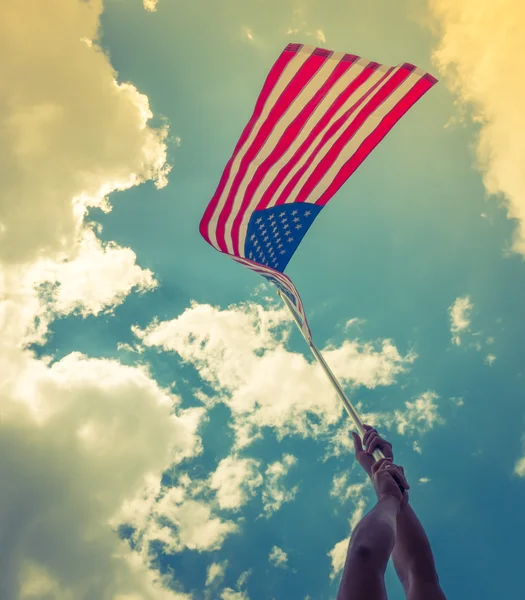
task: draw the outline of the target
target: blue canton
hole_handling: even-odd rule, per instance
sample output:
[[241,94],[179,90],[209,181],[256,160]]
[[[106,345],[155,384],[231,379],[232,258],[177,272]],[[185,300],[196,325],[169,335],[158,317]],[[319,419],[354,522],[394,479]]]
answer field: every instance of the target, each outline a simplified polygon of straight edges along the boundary
[[283,272],[305,234],[323,207],[305,202],[281,205],[254,212],[251,217],[248,226],[245,244],[245,257],[264,265]]

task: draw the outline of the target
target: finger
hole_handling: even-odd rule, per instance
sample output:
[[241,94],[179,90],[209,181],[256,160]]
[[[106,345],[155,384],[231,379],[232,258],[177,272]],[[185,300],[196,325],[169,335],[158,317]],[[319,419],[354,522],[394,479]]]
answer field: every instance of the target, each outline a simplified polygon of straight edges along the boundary
[[384,469],[386,465],[387,464],[391,465],[392,463],[391,459],[387,458],[381,458],[381,459],[373,464],[371,468],[373,474],[375,474],[378,470],[382,468]]
[[356,455],[360,452],[362,452],[363,448],[360,436],[356,433],[352,431],[352,435],[354,443],[354,448]]
[[373,428],[371,428],[367,430],[363,436],[363,443],[366,445],[371,437],[378,434],[377,430]]
[[382,438],[378,435],[373,435],[368,441],[367,446],[366,444],[366,449],[368,453],[372,454],[376,448],[380,448],[382,445]]
[[407,489],[411,488],[404,474],[404,471],[401,471],[401,467],[397,465],[391,465],[393,466],[389,469],[394,477],[395,480],[406,489]]

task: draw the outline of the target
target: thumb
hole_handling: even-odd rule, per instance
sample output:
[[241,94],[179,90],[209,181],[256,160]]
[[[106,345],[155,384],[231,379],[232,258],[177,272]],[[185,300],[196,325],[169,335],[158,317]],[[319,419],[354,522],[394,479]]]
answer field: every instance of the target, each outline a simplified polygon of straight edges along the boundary
[[356,454],[362,451],[363,451],[363,449],[362,442],[360,437],[357,433],[353,432],[352,431],[352,435],[354,443],[354,449]]

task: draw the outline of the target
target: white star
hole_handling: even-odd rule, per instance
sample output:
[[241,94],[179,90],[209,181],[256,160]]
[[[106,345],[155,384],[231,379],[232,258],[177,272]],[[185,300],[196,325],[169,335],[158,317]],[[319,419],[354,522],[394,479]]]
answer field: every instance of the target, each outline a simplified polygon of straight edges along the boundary
[[269,240],[269,236],[266,235],[263,239],[263,241],[267,242]]
[[309,216],[311,213],[311,211],[306,211],[304,214],[305,216]]
[[262,217],[259,217],[256,221],[257,224],[261,223],[263,221]]
[[296,217],[292,220],[295,222],[299,222],[300,220],[300,219]]
[[283,218],[284,216],[285,218],[286,214],[285,212],[281,212],[279,215],[279,217]]
[[278,249],[283,247],[283,245],[281,242],[277,247]]
[[250,238],[252,241],[255,240],[256,236],[255,234],[252,234]]
[[286,253],[285,250],[281,250],[280,253],[282,255]]
[[289,243],[295,240],[294,239],[293,237],[289,237],[287,240]]
[[286,223],[283,227],[284,230],[289,229],[289,225],[287,224]]
[[293,210],[291,214],[294,216],[299,212],[297,210]]
[[301,223],[300,225],[299,223],[297,226],[296,224],[296,229],[301,229],[302,227]]

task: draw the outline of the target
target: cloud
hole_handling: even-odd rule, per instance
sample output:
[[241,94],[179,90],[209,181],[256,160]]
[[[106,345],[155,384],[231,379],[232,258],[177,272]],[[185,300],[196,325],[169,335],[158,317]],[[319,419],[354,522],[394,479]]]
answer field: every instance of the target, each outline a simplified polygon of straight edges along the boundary
[[0,261],[6,263],[30,262],[41,256],[55,259],[74,258],[86,211],[90,206],[111,210],[106,197],[113,191],[125,189],[151,179],[160,187],[167,182],[166,147],[167,127],[153,128],[148,124],[152,116],[147,98],[131,84],[117,81],[117,74],[97,42],[102,0],[72,3],[66,6],[59,0],[37,3],[22,0],[3,4],[0,25],[0,86],[3,90],[0,108],[2,116],[0,170],[3,174],[0,184]]
[[427,432],[437,424],[444,424],[444,419],[438,414],[438,406],[435,401],[440,397],[435,392],[427,391],[411,402],[409,401],[405,402],[406,409],[404,411],[396,410],[394,412],[397,431],[400,435],[412,434],[416,432],[420,434]]
[[277,546],[273,546],[270,553],[269,557],[269,561],[273,566],[277,567],[286,568],[287,564],[288,557],[286,552],[282,549]]
[[342,503],[350,499],[357,500],[361,497],[365,483],[353,484],[349,484],[350,473],[344,472],[339,475],[334,475],[330,495],[339,499]]
[[485,359],[484,363],[491,367],[494,363],[495,362],[497,357],[496,356],[492,354],[488,354]]
[[525,457],[521,457],[516,463],[514,468],[514,472],[517,476],[521,477],[525,477]]
[[155,12],[157,8],[158,0],[143,0],[143,4],[145,9],[149,12]]
[[525,4],[519,0],[506,0],[502,3],[495,3],[490,0],[429,0],[430,10],[439,31],[440,40],[434,55],[434,61],[445,80],[462,105],[468,105],[472,112],[472,118],[479,130],[476,142],[476,155],[478,167],[483,174],[484,185],[489,194],[503,194],[509,218],[517,220],[513,244],[513,251],[525,255],[525,172],[523,168],[525,153],[522,132],[525,128],[525,118],[521,99],[525,90],[523,79],[515,74],[522,72],[522,57],[525,53],[525,40],[520,25],[525,19]]
[[452,340],[454,344],[459,345],[461,344],[461,338],[460,334],[468,330],[471,322],[471,312],[473,308],[473,305],[469,296],[458,297],[449,309],[450,321],[450,328],[452,335]]
[[59,314],[69,314],[77,310],[83,317],[89,314],[97,315],[104,311],[111,310],[122,302],[132,291],[145,292],[154,289],[157,283],[150,270],[141,269],[136,263],[136,254],[129,248],[123,248],[112,242],[103,245],[92,230],[84,230],[82,234],[77,254],[74,259],[66,262],[40,261],[34,266],[32,271],[35,284],[45,285],[53,311]]
[[[133,330],[144,346],[177,352],[184,361],[194,365],[203,381],[214,390],[216,399],[225,403],[231,409],[237,449],[245,447],[259,436],[262,428],[271,426],[280,438],[286,435],[299,435],[303,437],[314,437],[328,432],[329,428],[338,422],[342,414],[342,405],[317,363],[308,361],[303,355],[289,351],[286,347],[291,325],[289,315],[283,310],[250,302],[221,309],[207,305],[194,304],[181,315],[169,321],[155,322],[143,330],[135,326]],[[405,372],[416,358],[412,353],[403,357],[388,339],[375,344],[346,339],[338,348],[332,344],[322,351],[336,374],[346,386],[356,389],[360,386],[373,387],[393,384],[397,375]]]
[[432,479],[425,477],[423,477],[419,479],[419,483],[424,484],[426,484],[430,482],[431,480]]
[[259,471],[260,463],[253,459],[230,456],[221,461],[210,479],[210,488],[216,491],[217,500],[221,509],[237,510],[247,502],[254,495],[257,488],[261,486],[263,482],[263,478]]
[[222,591],[221,596],[221,600],[249,600],[247,592],[243,591],[236,591],[231,588],[227,588]]
[[0,517],[3,560],[0,567],[0,596],[6,600],[28,597],[84,597],[88,593],[105,600],[134,594],[149,600],[164,600],[187,597],[164,589],[161,579],[117,536],[110,525],[118,523],[125,503],[153,481],[158,480],[163,470],[199,453],[201,447],[197,428],[203,413],[202,409],[180,410],[178,399],[159,388],[143,368],[123,366],[116,361],[88,358],[76,352],[50,365],[33,358],[29,352],[20,350],[14,362],[12,349],[8,356],[0,351],[2,379],[2,423],[0,477],[9,483],[0,498]]
[[221,563],[213,563],[208,567],[205,586],[206,585],[207,587],[213,584],[221,582],[223,580],[228,563],[225,561]]
[[292,501],[295,497],[298,490],[297,485],[291,488],[283,481],[292,466],[296,465],[297,459],[293,455],[285,454],[281,461],[277,461],[269,465],[265,472],[265,482],[262,497],[264,515],[267,519],[274,513],[279,510],[284,503]]
[[350,540],[350,536],[335,544],[328,554],[331,560],[331,565],[332,569],[331,574],[331,579],[334,579],[338,574],[342,572],[346,559],[348,547]]

